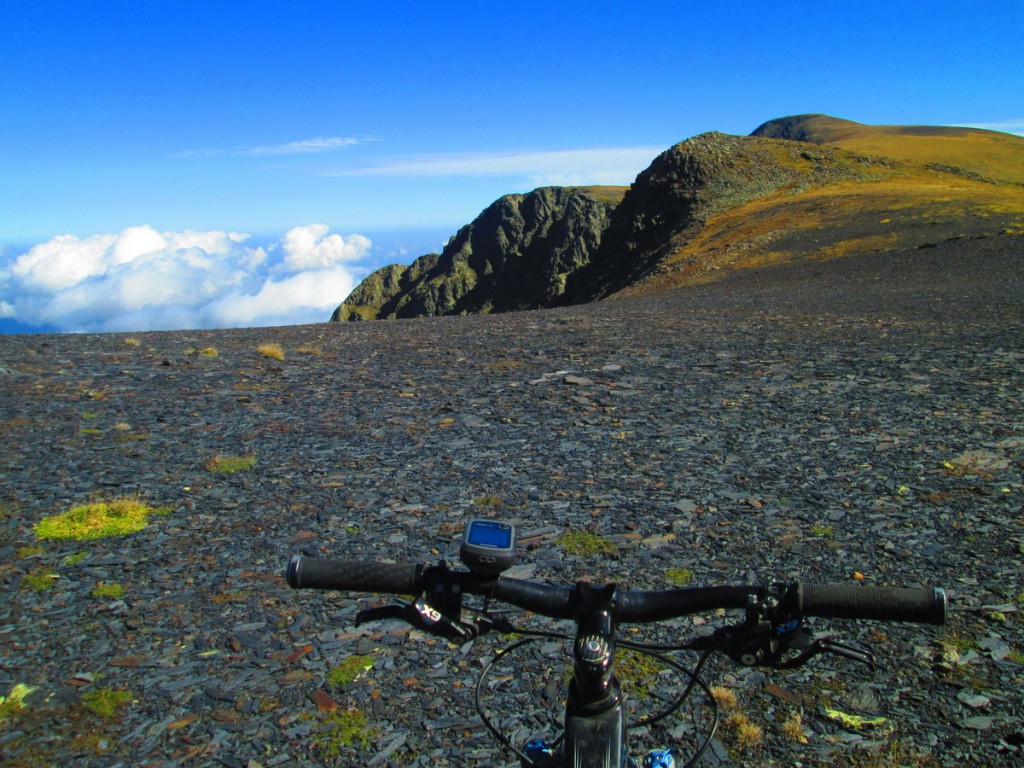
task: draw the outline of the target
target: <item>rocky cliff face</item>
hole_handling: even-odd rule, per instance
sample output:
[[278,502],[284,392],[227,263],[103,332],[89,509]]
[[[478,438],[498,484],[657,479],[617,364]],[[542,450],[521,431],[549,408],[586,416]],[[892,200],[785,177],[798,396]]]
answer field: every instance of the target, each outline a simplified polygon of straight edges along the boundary
[[568,278],[590,262],[621,193],[615,191],[552,187],[539,189],[524,195],[509,195],[499,199],[453,237],[441,253],[421,257],[407,267],[399,265],[388,266],[368,276],[334,313],[332,320],[339,321],[512,311],[546,307],[562,303]]

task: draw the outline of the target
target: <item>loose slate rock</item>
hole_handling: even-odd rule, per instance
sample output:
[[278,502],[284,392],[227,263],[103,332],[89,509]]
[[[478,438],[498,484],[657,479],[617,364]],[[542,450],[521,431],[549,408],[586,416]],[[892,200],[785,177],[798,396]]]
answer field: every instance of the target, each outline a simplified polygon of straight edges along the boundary
[[[637,589],[667,589],[673,569],[696,585],[797,578],[817,582],[946,586],[956,610],[948,628],[818,620],[814,628],[873,651],[877,671],[824,655],[800,670],[747,675],[724,661],[709,666],[711,681],[732,686],[764,736],[755,760],[763,765],[827,765],[844,760],[841,726],[821,713],[826,699],[876,710],[894,730],[853,736],[859,742],[896,740],[906,760],[947,766],[1020,762],[1009,741],[1023,718],[1018,527],[1024,484],[1021,447],[1024,314],[1019,254],[967,240],[902,259],[894,255],[749,274],[717,285],[543,312],[396,322],[142,334],[131,347],[118,335],[0,336],[0,358],[10,372],[0,388],[1,539],[0,696],[20,683],[38,689],[26,700],[34,716],[19,720],[0,738],[0,764],[167,765],[222,763],[264,768],[328,763],[315,743],[339,713],[363,712],[367,742],[345,746],[333,764],[452,766],[514,763],[487,734],[471,708],[476,674],[504,642],[490,635],[460,649],[396,624],[354,626],[359,609],[381,599],[288,589],[280,575],[292,554],[415,562],[456,561],[461,524],[472,516],[507,518],[526,536],[515,575],[547,582],[606,581]],[[564,690],[565,649],[556,642],[494,682],[487,708],[524,737],[552,736]],[[36,541],[33,527],[43,518],[98,496],[139,495],[161,510],[139,534],[87,542]],[[668,644],[743,617],[699,616],[628,635]],[[82,698],[106,686],[131,695],[114,720],[83,722]],[[617,544],[617,555],[568,555],[559,540],[565,531],[584,531]],[[691,711],[652,727],[647,747],[693,734]],[[330,672],[358,654],[373,659],[372,669],[343,688],[328,683]],[[251,470],[222,476],[203,468],[216,455],[258,457]],[[70,753],[77,734],[101,729],[109,741],[100,756]],[[806,745],[779,732],[795,701],[803,708]],[[25,578],[43,567],[59,575],[50,589],[35,591]],[[285,361],[269,366],[255,351],[269,341],[286,348]],[[707,759],[733,765],[733,745],[715,741]],[[119,598],[92,597],[100,582],[124,588]],[[565,628],[533,617],[535,629]],[[836,690],[861,692],[847,703]]]

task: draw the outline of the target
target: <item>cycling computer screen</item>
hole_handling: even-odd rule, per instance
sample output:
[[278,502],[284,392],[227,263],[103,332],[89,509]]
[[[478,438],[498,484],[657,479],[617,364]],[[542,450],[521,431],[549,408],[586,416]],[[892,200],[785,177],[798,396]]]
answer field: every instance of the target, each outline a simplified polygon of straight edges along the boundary
[[475,573],[491,576],[499,574],[512,566],[515,560],[515,528],[512,524],[490,520],[472,520],[465,527],[459,554],[463,563]]

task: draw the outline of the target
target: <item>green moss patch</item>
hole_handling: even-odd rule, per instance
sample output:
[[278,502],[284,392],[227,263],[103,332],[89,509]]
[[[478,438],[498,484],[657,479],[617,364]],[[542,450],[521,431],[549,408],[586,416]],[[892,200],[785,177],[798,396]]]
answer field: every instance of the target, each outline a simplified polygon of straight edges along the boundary
[[38,539],[63,539],[84,540],[125,535],[139,531],[146,527],[150,515],[159,512],[136,498],[123,498],[110,501],[92,503],[75,507],[63,513],[43,519],[35,527],[35,532]]
[[6,696],[0,696],[0,728],[4,725],[25,707],[24,700],[35,689],[23,684],[16,684]]
[[256,455],[234,456],[224,456],[218,455],[208,460],[204,464],[204,468],[213,473],[228,474],[247,470],[252,468],[256,461]]
[[613,555],[617,553],[617,549],[614,543],[595,534],[579,531],[569,531],[559,538],[558,543],[566,552],[580,556],[589,556],[597,554]]
[[118,716],[120,710],[132,701],[132,695],[129,691],[105,687],[82,695],[82,702],[85,707],[95,714],[106,719],[112,719]]
[[354,682],[374,666],[375,660],[373,653],[365,655],[352,655],[343,660],[340,664],[329,671],[326,677],[327,684],[335,688],[343,688]]
[[353,709],[337,709],[323,716],[324,729],[312,735],[313,742],[323,758],[330,760],[340,757],[345,749],[351,747],[365,747],[369,745],[370,739],[376,735],[375,730],[370,727],[366,715],[361,711]]
[[674,585],[681,586],[690,584],[693,581],[694,575],[690,569],[672,568],[666,571],[665,577],[668,582]]
[[49,569],[45,568],[26,573],[21,582],[23,586],[40,592],[52,589],[56,584],[59,574]]
[[122,597],[125,591],[122,585],[114,583],[104,583],[100,582],[94,587],[91,594],[94,598],[107,599],[116,599]]
[[657,681],[659,673],[666,668],[664,664],[651,656],[629,648],[623,648],[617,652],[616,661],[616,673],[619,679],[631,687],[632,695],[638,699],[646,698]]

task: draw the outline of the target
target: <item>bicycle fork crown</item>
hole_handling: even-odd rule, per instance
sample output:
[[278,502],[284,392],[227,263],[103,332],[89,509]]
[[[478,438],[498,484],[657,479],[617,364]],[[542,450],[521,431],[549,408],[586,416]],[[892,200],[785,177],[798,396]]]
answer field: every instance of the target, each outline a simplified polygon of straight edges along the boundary
[[671,749],[662,749],[660,750],[652,750],[643,758],[642,768],[676,768],[676,762]]
[[547,741],[543,739],[533,739],[526,744],[524,748],[524,753],[534,765],[539,765],[543,766],[553,760],[555,756],[555,752],[551,744]]

